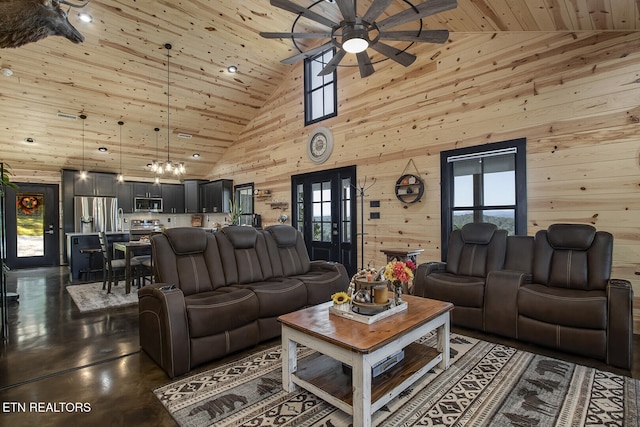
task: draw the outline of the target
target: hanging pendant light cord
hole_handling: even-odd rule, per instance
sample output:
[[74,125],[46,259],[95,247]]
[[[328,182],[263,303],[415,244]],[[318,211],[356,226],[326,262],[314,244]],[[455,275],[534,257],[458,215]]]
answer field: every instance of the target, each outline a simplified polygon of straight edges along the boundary
[[120,128],[120,179],[123,179],[122,164],[122,125],[124,125],[124,123],[123,121],[119,121],[118,124]]
[[79,116],[82,120],[82,169],[83,173],[86,169],[85,168],[85,123],[86,115],[83,114]]
[[167,135],[168,133],[167,142],[167,162],[170,162],[170,54],[171,44],[168,43],[164,45],[167,50]]

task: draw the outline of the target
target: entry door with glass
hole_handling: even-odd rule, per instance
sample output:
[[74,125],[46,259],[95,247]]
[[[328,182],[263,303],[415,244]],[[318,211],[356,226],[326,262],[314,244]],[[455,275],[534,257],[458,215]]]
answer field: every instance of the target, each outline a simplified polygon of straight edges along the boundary
[[7,188],[6,221],[6,239],[7,257],[6,261],[9,268],[25,268],[51,266],[59,266],[59,210],[58,185],[18,183],[18,190]]
[[325,260],[338,262],[344,265],[350,275],[355,273],[357,266],[356,224],[355,211],[355,187],[351,184],[355,182],[355,166],[313,173],[293,176],[292,181],[293,218],[292,225],[302,232],[311,260]]

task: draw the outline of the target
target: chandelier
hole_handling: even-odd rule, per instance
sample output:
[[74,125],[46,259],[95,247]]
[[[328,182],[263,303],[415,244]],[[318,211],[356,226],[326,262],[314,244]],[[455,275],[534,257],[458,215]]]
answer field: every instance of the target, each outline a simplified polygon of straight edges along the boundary
[[[167,50],[167,159],[165,163],[159,162],[158,160],[154,160],[151,165],[152,171],[157,174],[162,174],[164,173],[177,175],[178,176],[186,173],[186,170],[184,162],[175,163],[170,160],[170,136],[171,132],[170,123],[170,52],[172,45],[166,42],[165,47]],[[156,157],[157,155],[157,132],[156,134]],[[156,132],[160,129],[156,128]]]

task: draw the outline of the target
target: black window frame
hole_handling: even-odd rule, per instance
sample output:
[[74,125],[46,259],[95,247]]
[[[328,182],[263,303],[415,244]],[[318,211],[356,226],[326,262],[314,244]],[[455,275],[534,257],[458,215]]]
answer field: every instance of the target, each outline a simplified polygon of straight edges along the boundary
[[[314,56],[304,60],[304,106],[305,126],[317,123],[332,117],[336,117],[338,113],[337,88],[337,68],[333,71],[331,81],[327,83],[326,81],[322,84],[316,87],[311,87],[313,75],[311,75],[312,63],[316,61],[321,61],[321,59],[330,50],[335,57],[336,51],[335,46]],[[333,85],[333,112],[328,113],[313,119],[311,118],[312,112],[313,98],[314,94],[320,93],[323,97],[323,105],[325,105],[324,100],[324,90],[329,85]],[[325,62],[321,62],[322,64],[326,64]]]
[[454,178],[453,171],[453,164],[448,161],[449,157],[479,154],[492,151],[516,148],[515,159],[515,235],[527,235],[527,190],[526,167],[526,138],[516,139],[445,151],[440,152],[441,186],[441,252],[442,260],[445,261],[448,248],[449,237],[453,227],[453,211],[458,210],[473,210],[494,209],[497,207],[474,206],[455,209],[453,205]]
[[240,184],[234,186],[234,200],[240,202],[240,190],[250,190],[251,200],[251,207],[250,212],[245,212],[244,208],[240,216],[239,225],[253,225],[253,217],[255,209],[255,200],[254,183],[252,182],[250,183]]

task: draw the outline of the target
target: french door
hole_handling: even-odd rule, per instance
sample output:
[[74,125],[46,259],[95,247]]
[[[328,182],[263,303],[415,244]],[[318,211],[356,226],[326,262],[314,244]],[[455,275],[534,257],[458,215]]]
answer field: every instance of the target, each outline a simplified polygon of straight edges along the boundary
[[293,214],[292,225],[302,232],[309,255],[311,260],[325,260],[338,262],[344,265],[350,275],[355,274],[357,266],[356,221],[356,194],[355,190],[356,174],[355,166],[292,176],[292,210]]
[[9,268],[13,269],[52,266],[58,266],[60,262],[59,257],[60,250],[59,235],[59,186],[52,184],[41,184],[15,183],[19,186],[17,190],[7,187],[6,192],[6,262]]

